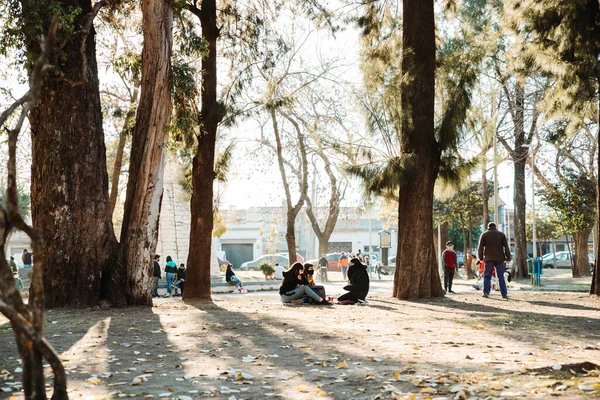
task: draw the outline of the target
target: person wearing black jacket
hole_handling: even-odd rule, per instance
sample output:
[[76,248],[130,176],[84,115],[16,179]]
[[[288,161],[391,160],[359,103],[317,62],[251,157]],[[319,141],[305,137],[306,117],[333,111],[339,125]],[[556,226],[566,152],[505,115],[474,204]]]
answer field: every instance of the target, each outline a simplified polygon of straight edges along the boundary
[[177,271],[177,273],[176,282],[172,285],[181,290],[181,294],[175,294],[175,296],[183,296],[184,291],[185,281],[186,272],[185,265],[181,263]]
[[161,255],[157,254],[154,257],[154,261],[153,265],[154,269],[153,273],[152,290],[152,297],[158,297],[158,284],[159,280],[161,277],[161,268],[159,262],[158,263],[160,256]]
[[350,266],[347,274],[350,284],[343,288],[349,292],[338,298],[338,301],[351,300],[349,301],[357,302],[360,300],[365,300],[369,290],[369,285],[370,281],[366,266],[362,264],[358,258],[353,258],[350,262]]
[[308,285],[306,285],[302,277],[304,266],[298,262],[293,264],[291,268],[283,273],[284,277],[279,291],[282,303],[286,304],[287,303],[302,304],[303,302],[302,297],[305,295],[315,301],[317,305],[330,305],[331,303],[317,295]]

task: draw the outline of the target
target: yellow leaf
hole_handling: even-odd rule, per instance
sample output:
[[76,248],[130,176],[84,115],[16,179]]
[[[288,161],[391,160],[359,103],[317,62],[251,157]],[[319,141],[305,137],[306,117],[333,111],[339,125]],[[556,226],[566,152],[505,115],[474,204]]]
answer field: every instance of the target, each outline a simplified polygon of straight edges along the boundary
[[140,329],[135,327],[131,327],[127,330],[134,331],[140,331]]
[[306,385],[299,385],[297,388],[298,391],[301,392],[306,393],[310,392],[310,388]]
[[306,349],[311,348],[307,345],[302,345],[298,346],[298,348]]
[[417,345],[413,345],[413,349],[417,350],[421,348]]
[[437,393],[437,390],[433,388],[424,388],[419,392],[424,393],[429,393],[433,394]]
[[400,374],[397,370],[394,374],[394,378],[397,379],[399,379],[400,375]]
[[336,367],[336,369],[346,369],[348,368],[348,364],[344,361],[343,361],[339,363],[338,363]]

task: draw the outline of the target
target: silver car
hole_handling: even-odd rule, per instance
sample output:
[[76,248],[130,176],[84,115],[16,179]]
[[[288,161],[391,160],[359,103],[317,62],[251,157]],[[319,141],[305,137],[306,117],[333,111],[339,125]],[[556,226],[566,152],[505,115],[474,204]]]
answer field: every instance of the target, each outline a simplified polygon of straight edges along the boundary
[[546,253],[542,258],[542,264],[543,268],[572,268],[571,253],[568,251],[560,251],[562,252],[550,253]]

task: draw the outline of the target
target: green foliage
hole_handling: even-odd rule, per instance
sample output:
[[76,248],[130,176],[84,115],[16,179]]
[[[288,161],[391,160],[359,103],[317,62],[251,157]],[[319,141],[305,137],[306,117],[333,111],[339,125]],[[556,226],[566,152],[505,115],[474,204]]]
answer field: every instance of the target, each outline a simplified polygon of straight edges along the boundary
[[448,234],[450,239],[455,245],[455,250],[462,252],[466,245],[468,252],[468,248],[470,241],[470,235],[472,235],[473,239],[472,241],[475,248],[483,231],[482,226],[478,225],[474,226],[472,232],[467,229],[465,232],[466,243],[464,243],[462,234],[464,229],[460,225],[455,222],[449,226]]
[[592,228],[595,220],[595,202],[596,180],[591,178],[587,175],[568,170],[559,184],[556,184],[541,193],[541,197],[543,202],[556,213],[556,223],[557,231],[561,234],[571,234]]
[[600,76],[600,3],[596,0],[547,0],[543,2],[532,0],[507,0],[505,10],[508,24],[522,39],[516,45],[519,52],[525,59],[525,63],[535,64],[553,78],[553,84],[546,90],[542,104],[548,118],[564,119],[568,122],[569,130],[577,130],[589,118],[597,117],[597,105],[594,100],[599,97],[598,83]]
[[[561,229],[559,229],[559,223],[552,218],[548,214],[540,216],[541,215],[536,215],[536,239],[540,241],[547,241],[556,239],[560,238],[561,234]],[[526,223],[526,237],[528,241],[533,241],[533,227],[532,223]]]
[[[31,207],[31,199],[28,193],[23,190],[22,188],[18,187],[17,190],[17,196],[19,212],[24,219],[28,219],[30,217]],[[0,198],[0,207],[7,209],[7,202],[8,192],[6,188],[2,190],[2,195]]]
[[274,267],[270,264],[266,263],[261,263],[258,268],[264,274],[266,279],[275,272],[275,271]]

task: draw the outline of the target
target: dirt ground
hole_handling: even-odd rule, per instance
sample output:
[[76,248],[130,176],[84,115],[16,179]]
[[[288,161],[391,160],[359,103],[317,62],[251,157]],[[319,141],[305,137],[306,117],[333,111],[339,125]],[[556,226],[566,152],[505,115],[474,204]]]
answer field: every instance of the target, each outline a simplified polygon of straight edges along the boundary
[[[72,399],[93,399],[121,397],[187,399],[212,397],[226,399],[258,399],[273,397],[286,399],[517,398],[543,398],[584,399],[600,397],[600,300],[581,293],[512,291],[510,301],[502,300],[497,292],[487,299],[467,285],[456,285],[458,293],[439,300],[408,302],[391,298],[391,281],[374,282],[368,306],[282,306],[276,292],[260,292],[243,295],[216,295],[211,303],[187,303],[178,298],[158,299],[153,308],[137,308],[94,310],[49,310],[46,314],[46,336],[61,354],[69,374],[69,394]],[[12,331],[6,320],[0,318],[0,398],[21,398],[19,364]],[[328,294],[341,294],[341,283],[327,286]]]

